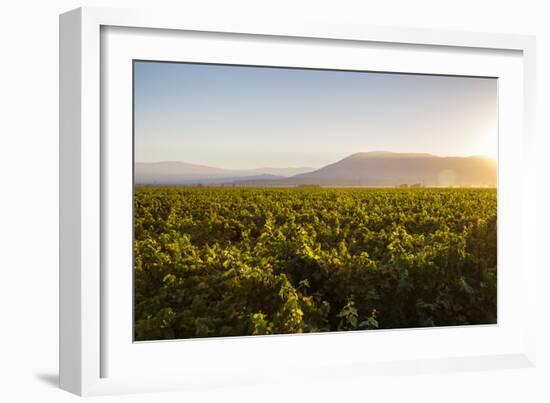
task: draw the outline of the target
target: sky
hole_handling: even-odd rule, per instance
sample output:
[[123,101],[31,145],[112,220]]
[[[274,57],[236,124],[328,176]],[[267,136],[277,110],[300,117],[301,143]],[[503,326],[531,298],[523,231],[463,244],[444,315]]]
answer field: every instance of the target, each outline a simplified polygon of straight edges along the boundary
[[419,152],[445,156],[484,155],[497,158],[497,79],[484,78],[281,68],[136,61],[134,67],[134,156],[136,162],[179,161],[230,169],[247,169],[267,167],[307,167],[318,168],[337,161],[353,153],[371,151]]

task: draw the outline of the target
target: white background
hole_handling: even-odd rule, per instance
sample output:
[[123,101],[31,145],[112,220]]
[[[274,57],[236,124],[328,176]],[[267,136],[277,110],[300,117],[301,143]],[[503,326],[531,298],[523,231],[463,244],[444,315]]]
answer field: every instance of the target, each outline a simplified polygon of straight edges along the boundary
[[[0,173],[2,182],[0,198],[0,313],[0,399],[7,402],[30,401],[74,402],[76,397],[57,389],[58,285],[58,204],[58,13],[83,5],[151,7],[153,3],[145,1],[12,1],[4,1],[0,7],[0,36],[2,55],[0,63]],[[268,14],[275,20],[312,18],[366,24],[532,34],[537,35],[538,105],[539,221],[538,238],[541,267],[539,301],[538,368],[532,369],[436,375],[377,377],[328,383],[264,387],[94,398],[94,400],[123,402],[202,401],[327,401],[356,400],[445,402],[484,401],[550,401],[549,381],[550,377],[550,297],[544,290],[549,278],[543,253],[548,247],[548,237],[544,230],[549,223],[547,207],[550,203],[545,184],[550,167],[547,155],[550,133],[547,117],[550,110],[550,31],[545,1],[428,1],[424,0],[382,1],[268,1],[157,1],[154,7],[180,7],[181,12],[230,16],[244,13],[250,17]]]

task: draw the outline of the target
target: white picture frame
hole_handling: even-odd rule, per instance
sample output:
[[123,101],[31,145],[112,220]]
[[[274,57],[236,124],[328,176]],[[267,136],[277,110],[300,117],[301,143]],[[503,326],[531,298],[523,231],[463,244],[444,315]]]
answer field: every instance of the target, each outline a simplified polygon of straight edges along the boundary
[[[535,364],[535,318],[528,315],[535,311],[536,267],[533,237],[535,233],[534,160],[534,38],[529,36],[357,26],[310,21],[298,25],[280,21],[212,20],[141,10],[81,8],[60,16],[60,386],[78,395],[93,395],[294,381],[298,379],[329,380],[383,373],[392,375],[431,372],[527,367]],[[177,59],[193,53],[193,60],[274,65],[294,63],[337,68],[356,63],[358,68],[446,74],[490,75],[502,78],[500,128],[505,136],[499,154],[499,198],[507,201],[499,209],[499,265],[502,254],[520,270],[499,278],[499,322],[497,326],[384,331],[309,335],[253,337],[132,344],[124,312],[131,318],[128,277],[112,275],[110,241],[128,239],[126,222],[115,219],[116,200],[128,200],[129,149],[126,135],[112,134],[128,132],[128,80],[123,79],[132,58]],[[340,359],[336,353],[316,359],[315,350],[335,351],[338,346],[348,353],[366,340],[376,346],[383,339],[375,351]],[[302,50],[313,44],[333,52],[342,52],[341,59],[330,62],[311,51],[308,59],[289,52],[297,43]],[[375,65],[352,55],[378,51],[381,46],[385,61]],[[516,307],[500,298],[500,290],[513,290],[519,295]],[[388,343],[418,346],[415,355],[397,347],[390,356]],[[264,40],[272,44],[273,52],[250,51]],[[509,229],[505,246],[517,244],[516,250],[502,246],[500,228]],[[285,351],[302,351],[302,361],[285,357]],[[111,158],[118,156],[124,169],[114,168]],[[426,55],[405,64],[405,55]],[[462,339],[463,348],[444,347]],[[221,43],[232,51],[218,56]],[[186,363],[168,358],[179,355],[187,357]],[[184,40],[187,47],[174,46]],[[113,291],[122,296],[114,301]],[[352,53],[342,49],[355,48]]]

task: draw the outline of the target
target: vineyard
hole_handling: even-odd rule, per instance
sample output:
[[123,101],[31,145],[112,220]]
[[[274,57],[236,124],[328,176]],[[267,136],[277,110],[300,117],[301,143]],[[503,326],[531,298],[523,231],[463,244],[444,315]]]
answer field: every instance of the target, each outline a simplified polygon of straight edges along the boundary
[[136,187],[134,196],[135,340],[148,340],[316,332],[495,323],[497,308],[497,198],[495,189],[394,189],[246,188]]

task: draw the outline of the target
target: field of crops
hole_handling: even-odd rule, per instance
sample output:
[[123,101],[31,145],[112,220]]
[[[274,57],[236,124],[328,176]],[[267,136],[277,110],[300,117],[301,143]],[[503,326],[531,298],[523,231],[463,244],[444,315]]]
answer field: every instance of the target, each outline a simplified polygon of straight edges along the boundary
[[136,187],[134,201],[135,316],[135,340],[144,340],[312,332],[495,323],[497,290],[496,189],[430,189],[218,188],[168,188]]

